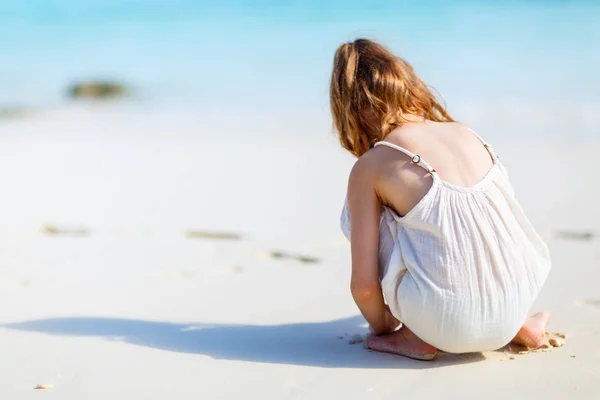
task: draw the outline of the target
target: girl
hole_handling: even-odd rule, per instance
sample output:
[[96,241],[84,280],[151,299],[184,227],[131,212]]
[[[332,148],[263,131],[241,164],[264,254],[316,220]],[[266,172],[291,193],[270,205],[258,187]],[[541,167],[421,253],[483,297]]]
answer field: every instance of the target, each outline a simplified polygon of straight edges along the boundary
[[346,203],[342,217],[342,229],[351,242],[352,262],[351,293],[373,334],[364,342],[368,348],[426,360],[434,359],[439,349],[453,354],[498,349],[511,341],[530,347],[539,347],[543,342],[549,313],[539,313],[527,319],[527,314],[551,269],[548,248],[530,224],[516,200],[508,175],[491,146],[465,125],[455,122],[408,63],[371,40],[359,39],[339,46],[335,54],[330,89],[331,112],[341,145],[358,158],[350,174]]

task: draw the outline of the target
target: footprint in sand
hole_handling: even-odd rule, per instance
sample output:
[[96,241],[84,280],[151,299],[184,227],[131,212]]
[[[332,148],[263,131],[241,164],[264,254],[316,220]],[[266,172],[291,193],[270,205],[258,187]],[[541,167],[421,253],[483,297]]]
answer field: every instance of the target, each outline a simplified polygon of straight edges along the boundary
[[596,311],[600,311],[600,300],[592,299],[580,299],[575,301],[575,304],[581,305],[594,308]]
[[204,239],[229,240],[241,240],[243,235],[233,232],[221,232],[215,231],[193,230],[187,230],[184,235],[189,238]]
[[289,259],[297,261],[303,263],[308,264],[317,263],[320,261],[318,258],[310,256],[295,254],[290,253],[283,251],[273,251],[268,254],[270,258],[279,259]]
[[0,281],[0,287],[25,287],[30,286],[30,282],[25,280],[21,281]]
[[44,234],[52,236],[74,236],[78,237],[83,236],[87,236],[91,233],[88,229],[82,228],[68,227],[64,227],[60,228],[54,225],[47,224],[42,227],[41,232]]
[[533,349],[526,346],[513,343],[510,343],[507,348],[508,352],[514,354],[525,354],[537,352],[547,352],[551,350],[556,347],[561,347],[565,345],[566,339],[566,335],[561,333],[555,333],[545,332],[545,338],[544,343],[540,346]]
[[594,238],[595,234],[589,231],[555,231],[553,235],[559,238],[571,240],[588,241]]
[[594,307],[600,309],[600,300],[590,299],[579,299],[581,300],[576,300],[576,304],[584,305]]

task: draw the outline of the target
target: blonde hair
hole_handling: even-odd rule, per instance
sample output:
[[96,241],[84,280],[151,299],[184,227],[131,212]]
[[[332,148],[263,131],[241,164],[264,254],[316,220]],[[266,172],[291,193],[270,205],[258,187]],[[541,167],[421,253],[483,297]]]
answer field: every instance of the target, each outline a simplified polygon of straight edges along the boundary
[[358,39],[352,42],[342,44],[335,53],[330,88],[330,106],[334,124],[342,146],[358,158],[395,128],[408,121],[407,117],[414,116],[422,117],[428,120],[440,122],[453,122],[452,118],[438,101],[428,87],[417,75],[411,65],[401,58],[396,56],[380,44],[367,39]]

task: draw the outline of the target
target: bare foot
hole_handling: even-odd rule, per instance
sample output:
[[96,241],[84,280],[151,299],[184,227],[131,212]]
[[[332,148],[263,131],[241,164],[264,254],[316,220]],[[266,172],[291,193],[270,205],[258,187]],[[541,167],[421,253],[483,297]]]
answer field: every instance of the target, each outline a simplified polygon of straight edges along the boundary
[[513,340],[513,342],[530,348],[536,348],[542,345],[545,339],[545,329],[550,319],[550,314],[546,312],[540,312],[528,318]]
[[419,360],[433,360],[437,354],[437,349],[418,338],[418,337],[404,325],[400,330],[384,335],[376,336],[372,335],[367,338],[364,343],[367,348],[377,351],[391,353],[400,355]]

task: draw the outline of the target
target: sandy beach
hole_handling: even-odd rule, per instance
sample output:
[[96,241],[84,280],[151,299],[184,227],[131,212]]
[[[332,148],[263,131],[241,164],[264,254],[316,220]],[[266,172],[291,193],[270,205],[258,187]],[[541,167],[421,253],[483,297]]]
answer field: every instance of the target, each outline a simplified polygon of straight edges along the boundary
[[[21,1],[0,1],[0,376],[0,400],[57,399],[63,400],[312,399],[407,399],[600,400],[600,189],[597,184],[600,161],[599,2],[425,0],[416,2],[278,1],[67,0]],[[548,311],[553,315],[547,330],[567,334],[566,345],[548,352],[519,355],[506,350],[456,355],[440,353],[435,361],[424,362],[366,350],[361,343],[368,329],[350,294],[350,248],[338,223],[354,158],[342,150],[333,132],[328,100],[334,51],[340,44],[361,37],[377,40],[411,63],[422,79],[438,91],[454,118],[472,127],[492,145],[510,174],[520,203],[550,249],[554,267],[531,312]]]
[[0,156],[2,203],[0,210],[0,303],[0,341],[4,348],[0,371],[0,398],[12,399],[46,398],[67,399],[259,398],[264,399],[468,398],[511,399],[549,398],[592,399],[600,397],[600,298],[598,287],[600,216],[596,183],[598,140],[508,136],[492,125],[473,126],[492,143],[511,174],[518,199],[551,249],[554,269],[532,311],[549,310],[553,316],[549,330],[568,334],[567,345],[547,353],[516,355],[505,351],[459,355],[441,354],[435,362],[423,362],[368,351],[351,339],[368,331],[349,294],[349,246],[339,230],[338,220],[353,159],[339,148],[325,117],[302,119],[311,123],[287,124],[285,118],[270,121],[247,118],[244,129],[232,130],[206,118],[144,112],[144,116],[100,108],[74,107],[1,123]]

